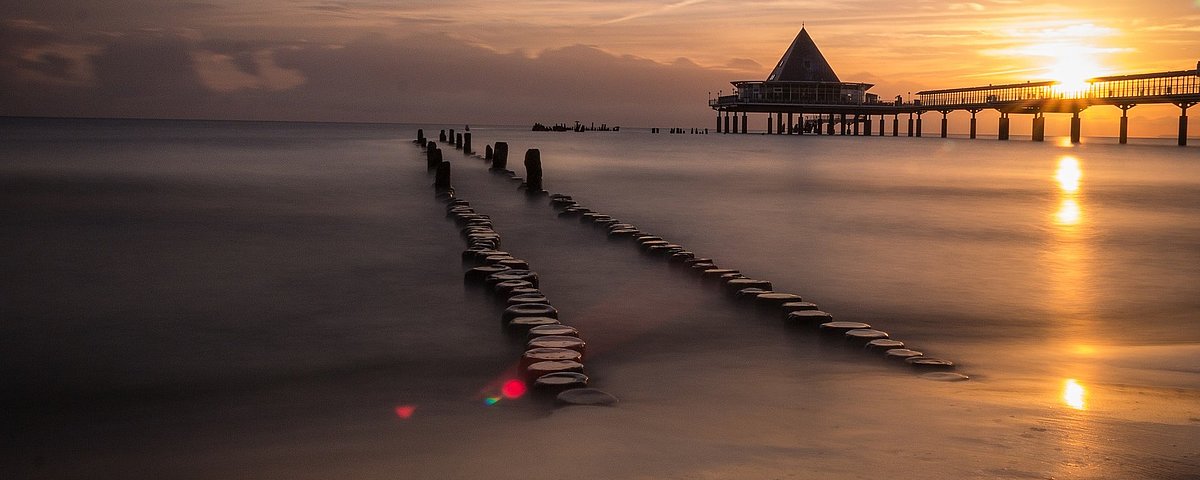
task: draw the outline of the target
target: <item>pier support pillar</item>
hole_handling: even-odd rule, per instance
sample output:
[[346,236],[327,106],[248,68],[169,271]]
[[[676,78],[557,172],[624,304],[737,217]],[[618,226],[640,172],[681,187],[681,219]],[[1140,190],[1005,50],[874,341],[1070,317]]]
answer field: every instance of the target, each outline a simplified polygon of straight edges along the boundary
[[894,115],[893,122],[893,128],[892,135],[893,137],[897,137],[899,132],[899,124],[898,113]]
[[721,114],[718,110],[716,121],[716,132],[718,133],[722,133],[722,121]]
[[1003,113],[998,122],[998,140],[1009,140],[1009,134],[1010,120],[1007,113]]
[[815,122],[815,132],[818,136],[823,134],[823,117],[817,114]]
[[834,135],[834,124],[835,122],[833,114],[829,114],[828,118],[828,122],[826,130],[828,135]]
[[744,111],[742,114],[741,125],[741,133],[743,134],[747,134],[748,132],[748,122],[747,115]]
[[941,127],[940,134],[940,138],[947,138],[948,134],[948,120],[947,116],[949,111],[942,111],[942,117],[940,127]]
[[872,132],[872,128],[870,115],[867,115],[862,123],[863,127],[863,136],[871,136]]
[[844,137],[847,133],[848,128],[847,130],[846,114],[842,113],[844,114],[839,114],[840,126],[840,135]]
[[884,136],[885,134],[885,115],[880,115],[879,124],[879,136]]
[[914,118],[912,113],[909,113],[908,123],[907,136],[912,138],[914,135]]
[[768,113],[766,133],[771,136],[774,132],[773,124],[774,120],[773,114]]
[[1044,141],[1045,133],[1045,117],[1041,114],[1035,114],[1033,119],[1032,128],[1032,141],[1039,142]]
[[1122,111],[1122,116],[1120,120],[1119,143],[1122,144],[1127,144],[1128,140],[1128,122],[1127,111],[1136,105],[1117,105]]
[[787,117],[787,127],[786,131],[788,135],[794,134],[795,132],[793,112],[788,112]]
[[970,139],[977,139],[977,122],[976,115],[980,110],[976,109],[972,109],[968,111],[971,113],[970,126]]
[[463,150],[462,148],[464,154],[473,154],[472,137],[470,132],[463,133]]
[[1080,143],[1081,137],[1081,119],[1079,115],[1080,111],[1074,111],[1073,116],[1071,120],[1071,143],[1076,144]]
[[1186,146],[1187,142],[1188,124],[1187,109],[1197,104],[1197,102],[1179,102],[1174,104],[1181,108],[1181,114],[1179,118],[1178,141],[1178,146]]
[[916,122],[916,137],[922,137],[922,119],[921,117],[924,112],[918,112]]
[[780,111],[776,116],[776,120],[777,134],[785,134],[784,123],[785,123],[784,118],[784,114]]
[[855,113],[853,121],[852,136],[860,136],[861,116]]
[[730,133],[730,117],[729,112],[726,112],[724,118],[724,133],[727,133],[726,134]]

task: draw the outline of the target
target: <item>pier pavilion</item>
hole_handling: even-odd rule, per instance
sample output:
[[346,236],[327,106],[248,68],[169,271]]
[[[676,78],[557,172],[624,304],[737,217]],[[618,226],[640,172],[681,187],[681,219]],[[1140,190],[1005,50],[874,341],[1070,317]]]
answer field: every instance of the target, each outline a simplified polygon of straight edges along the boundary
[[892,101],[881,101],[877,95],[868,92],[872,84],[841,81],[803,27],[765,81],[733,81],[733,94],[710,99],[709,104],[717,113],[717,133],[747,133],[749,113],[767,113],[767,134],[819,134],[872,135],[872,117],[878,116],[878,136],[886,135],[886,116],[892,116],[891,136],[899,136],[901,115],[907,115],[907,136],[922,137],[922,116],[930,111],[942,114],[940,137],[947,137],[948,114],[959,109],[971,113],[969,138],[977,138],[976,114],[986,109],[999,110],[998,139],[1009,140],[1011,114],[1033,115],[1031,138],[1035,141],[1045,141],[1045,113],[1071,113],[1071,142],[1079,143],[1081,134],[1080,112],[1091,106],[1110,105],[1122,109],[1119,143],[1128,143],[1128,110],[1140,104],[1172,104],[1180,108],[1178,145],[1187,145],[1188,109],[1200,103],[1200,61],[1196,69],[1092,78],[1079,87],[1066,86],[1054,81],[1034,82],[921,91],[916,99],[906,103],[899,95]]

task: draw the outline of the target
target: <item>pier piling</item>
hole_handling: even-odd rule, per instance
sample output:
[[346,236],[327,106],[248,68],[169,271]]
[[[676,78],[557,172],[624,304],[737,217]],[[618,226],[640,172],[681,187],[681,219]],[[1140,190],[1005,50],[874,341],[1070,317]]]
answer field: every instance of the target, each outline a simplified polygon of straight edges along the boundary
[[492,160],[492,170],[507,170],[508,146],[507,142],[496,142]]
[[1081,137],[1081,125],[1080,112],[1077,110],[1073,112],[1073,116],[1071,120],[1071,143],[1076,144],[1080,143]]
[[442,161],[442,154],[440,149],[431,141],[427,150],[426,149],[427,159],[427,166],[428,170],[433,171],[439,166]]
[[439,142],[445,143],[447,138],[447,133],[445,129],[440,130],[439,138]]
[[542,192],[542,167],[540,159],[540,149],[528,149],[525,155],[524,163],[526,171],[526,193],[531,194]]
[[462,149],[464,154],[473,154],[472,148],[471,141],[471,134],[472,133],[468,132],[463,134],[463,144]]
[[1032,141],[1036,142],[1040,142],[1044,141],[1045,133],[1045,117],[1041,114],[1035,112],[1032,124]]
[[998,140],[1002,140],[1004,141],[1009,140],[1010,119],[1007,113],[1002,113],[998,121]]
[[449,161],[442,161],[436,166],[435,181],[434,187],[436,191],[441,192],[452,190],[451,183],[451,165]]

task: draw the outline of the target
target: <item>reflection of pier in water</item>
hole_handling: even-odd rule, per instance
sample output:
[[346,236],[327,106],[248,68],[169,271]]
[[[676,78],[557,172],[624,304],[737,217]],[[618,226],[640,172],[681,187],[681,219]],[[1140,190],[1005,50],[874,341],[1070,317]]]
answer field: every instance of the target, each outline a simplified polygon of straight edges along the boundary
[[1071,113],[1071,143],[1079,143],[1081,134],[1080,112],[1091,106],[1110,105],[1122,109],[1119,140],[1123,145],[1128,139],[1128,110],[1140,104],[1172,104],[1180,108],[1178,145],[1186,145],[1188,125],[1187,109],[1200,103],[1200,61],[1196,69],[1092,78],[1076,86],[1050,81],[920,91],[917,99],[906,103],[898,95],[894,101],[880,101],[879,96],[866,92],[874,85],[840,81],[803,28],[766,81],[734,81],[735,93],[708,100],[710,107],[717,111],[717,131],[721,133],[748,133],[748,113],[767,113],[767,133],[790,134],[812,133],[834,135],[836,125],[841,135],[872,135],[872,118],[878,116],[878,135],[886,136],[886,116],[892,116],[891,136],[899,136],[901,114],[907,114],[907,136],[922,137],[922,115],[931,112],[941,113],[940,137],[947,137],[948,113],[959,110],[970,112],[970,138],[977,138],[977,113],[987,109],[999,110],[998,139],[1008,140],[1011,114],[1033,114],[1032,140],[1044,141],[1046,113]]

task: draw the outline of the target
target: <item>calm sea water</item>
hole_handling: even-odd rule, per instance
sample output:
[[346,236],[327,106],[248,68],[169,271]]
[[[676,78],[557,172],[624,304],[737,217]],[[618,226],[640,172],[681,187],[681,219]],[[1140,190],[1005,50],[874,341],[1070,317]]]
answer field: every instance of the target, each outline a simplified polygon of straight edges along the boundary
[[[0,318],[6,462],[23,478],[557,478],[572,472],[586,478],[760,478],[802,472],[801,478],[867,478],[902,467],[938,478],[1047,476],[1195,478],[1200,469],[1200,277],[1200,150],[1147,140],[1123,147],[1098,138],[1077,146],[1021,141],[651,134],[646,132],[538,133],[507,127],[472,127],[475,149],[500,140],[510,143],[510,168],[519,172],[526,148],[540,148],[548,191],[570,194],[585,204],[817,303],[839,320],[865,321],[928,353],[956,361],[972,382],[934,383],[859,355],[822,345],[725,301],[715,290],[575,221],[559,220],[543,201],[526,201],[511,181],[489,174],[483,161],[444,147],[458,194],[492,217],[508,251],[530,262],[565,322],[579,327],[590,344],[588,367],[595,384],[624,400],[616,409],[556,409],[523,398],[486,406],[522,348],[500,331],[496,304],[462,285],[461,239],[433,195],[422,152],[409,141],[421,126],[430,137],[451,126],[5,119],[0,134]],[[1085,391],[1086,406],[1063,400],[1067,381]],[[415,408],[407,420],[396,417],[395,407]]]

